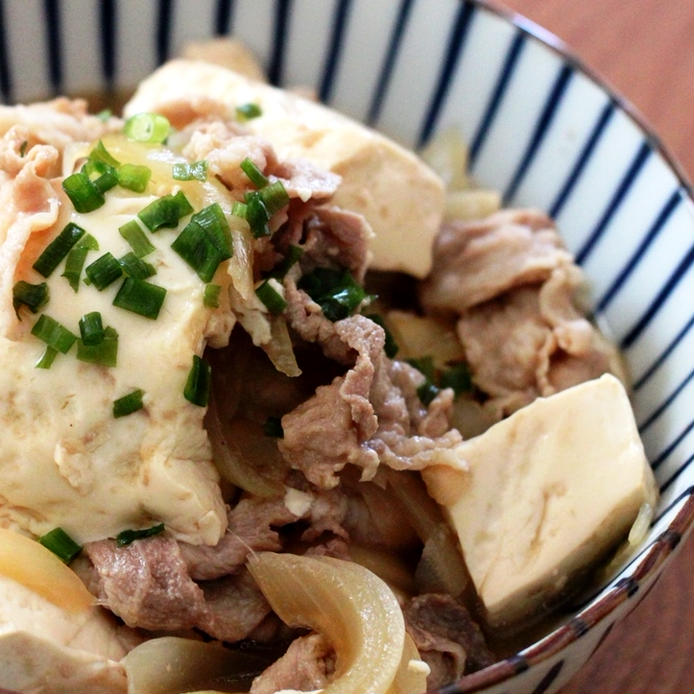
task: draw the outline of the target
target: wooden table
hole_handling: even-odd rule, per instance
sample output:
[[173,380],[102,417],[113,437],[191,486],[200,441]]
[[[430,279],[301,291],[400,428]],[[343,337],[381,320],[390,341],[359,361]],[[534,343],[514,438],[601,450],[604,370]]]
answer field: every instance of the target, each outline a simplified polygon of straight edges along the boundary
[[[694,181],[694,3],[690,0],[502,0],[506,6],[538,23],[564,40],[583,60],[635,106],[679,162],[689,182]],[[625,620],[616,626],[594,656],[563,690],[561,694],[689,694],[694,691],[694,534],[691,534],[657,585]]]

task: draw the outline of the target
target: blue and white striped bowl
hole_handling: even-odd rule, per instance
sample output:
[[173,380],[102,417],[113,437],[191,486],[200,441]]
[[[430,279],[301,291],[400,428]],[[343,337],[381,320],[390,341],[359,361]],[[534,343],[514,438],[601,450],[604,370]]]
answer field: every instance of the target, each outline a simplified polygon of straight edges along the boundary
[[449,688],[447,692],[548,692],[557,690],[589,656],[617,618],[626,614],[655,580],[694,519],[694,371],[691,364],[694,351],[693,192],[657,140],[613,93],[585,70],[552,36],[521,18],[505,16],[479,0],[245,0],[198,0],[191,2],[168,0],[0,0],[0,95],[4,101],[26,101],[56,93],[90,93],[129,88],[189,40],[231,33],[243,38],[265,64],[272,83],[313,85],[323,101],[390,134],[408,146],[417,147],[440,130],[456,125],[470,144],[472,172],[482,184],[502,190],[507,204],[539,206],[555,217],[567,242],[592,281],[594,313],[605,322],[623,350],[634,384],[633,403],[646,449],[661,488],[661,499],[651,531],[639,552],[599,593],[567,615],[565,625],[522,652]]

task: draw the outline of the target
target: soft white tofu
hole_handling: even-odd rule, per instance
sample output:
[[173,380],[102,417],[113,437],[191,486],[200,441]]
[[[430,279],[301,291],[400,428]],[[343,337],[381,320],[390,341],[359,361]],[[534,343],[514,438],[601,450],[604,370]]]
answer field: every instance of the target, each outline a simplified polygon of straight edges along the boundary
[[117,623],[99,607],[77,612],[69,612],[53,604],[35,592],[15,581],[0,574],[0,687],[16,691],[40,693],[45,692],[53,693],[82,691],[115,693],[128,691],[124,667],[117,662],[125,655],[127,649],[119,637]]
[[200,113],[207,111],[235,120],[235,107],[248,103],[257,103],[263,114],[244,123],[251,132],[261,136],[272,144],[280,159],[304,159],[342,176],[342,182],[331,202],[364,215],[376,234],[371,242],[372,268],[407,272],[417,277],[425,277],[431,266],[433,240],[441,223],[444,205],[443,185],[439,177],[415,155],[382,135],[328,108],[290,92],[283,91],[218,66],[200,61],[175,60],[166,64],[141,83],[135,94],[124,110],[126,116],[147,111],[160,111],[176,120],[177,114],[184,118],[192,116],[191,106]]
[[576,571],[590,565],[624,537],[644,503],[655,504],[655,483],[637,431],[627,394],[619,381],[609,374],[546,398],[539,399],[459,447],[457,456],[469,466],[466,473],[439,468],[422,471],[430,492],[444,507],[459,537],[467,566],[491,626],[510,624],[537,608],[539,603],[559,594]]

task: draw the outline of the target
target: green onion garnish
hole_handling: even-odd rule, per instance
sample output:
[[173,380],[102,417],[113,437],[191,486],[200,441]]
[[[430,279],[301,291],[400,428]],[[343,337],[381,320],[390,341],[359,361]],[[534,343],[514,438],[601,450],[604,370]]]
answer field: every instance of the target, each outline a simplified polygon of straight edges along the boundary
[[120,162],[113,157],[107,150],[101,140],[99,140],[89,155],[89,159],[93,161],[98,161],[108,166],[116,168],[120,166]]
[[112,116],[112,112],[111,109],[106,108],[99,112],[94,116],[103,122],[105,122]]
[[146,166],[127,163],[122,165],[116,170],[117,182],[122,187],[140,193],[144,192],[151,176],[151,169]]
[[270,218],[269,212],[263,200],[259,191],[252,191],[245,194],[246,210],[246,215],[245,217],[249,224],[252,233],[255,238],[258,238],[270,235],[270,230],[268,226],[268,222]]
[[38,538],[38,542],[59,557],[65,564],[69,564],[76,555],[81,551],[82,547],[78,544],[60,527],[57,527]]
[[35,313],[48,302],[49,296],[49,289],[47,283],[31,284],[25,281],[18,281],[13,288],[13,307],[19,318],[19,306],[24,305],[30,309],[32,313]]
[[78,291],[81,273],[89,250],[98,250],[98,243],[92,235],[86,233],[69,252],[66,258],[65,265],[65,269],[62,276],[66,278],[74,291]]
[[77,359],[84,362],[110,367],[115,367],[117,364],[118,340],[118,334],[111,326],[104,329],[102,341],[97,344],[91,345],[87,345],[81,338],[77,342]]
[[220,253],[223,260],[232,257],[232,250],[231,235],[229,226],[226,216],[218,203],[213,203],[191,216],[191,221],[200,225],[210,237]]
[[261,283],[255,291],[258,297],[273,315],[278,315],[286,308],[287,303],[278,289],[279,282],[273,278]]
[[193,359],[192,366],[188,375],[184,390],[184,397],[193,404],[203,407],[207,406],[209,399],[211,376],[211,366],[197,355],[193,355]]
[[429,381],[427,380],[417,388],[417,394],[421,402],[427,407],[439,393],[439,388]]
[[91,282],[100,292],[119,278],[123,273],[121,266],[116,258],[109,252],[107,252],[85,268],[85,273]]
[[427,379],[429,381],[433,383],[435,380],[435,368],[432,356],[422,356],[424,357],[412,358],[407,359],[406,362],[421,372]]
[[270,217],[287,205],[289,202],[289,196],[282,182],[278,180],[262,188],[259,193],[264,203]]
[[143,399],[144,391],[141,389],[137,389],[118,399],[113,402],[113,417],[118,418],[126,416],[143,408]]
[[79,319],[79,325],[81,340],[85,345],[91,346],[100,344],[104,339],[104,329],[100,312],[96,311],[85,314]]
[[150,537],[159,534],[164,531],[164,523],[159,524],[146,529],[136,530],[129,529],[121,532],[116,536],[116,543],[118,547],[123,547],[129,545],[135,540]]
[[203,298],[203,302],[204,306],[211,308],[219,308],[219,297],[221,288],[220,285],[214,284],[207,284],[204,289]]
[[461,393],[472,391],[472,379],[470,370],[468,364],[464,362],[461,362],[451,365],[450,368],[442,372],[439,379],[439,386],[442,388],[452,388],[458,397]]
[[392,359],[398,352],[399,348],[392,334],[387,328],[383,319],[379,314],[366,314],[365,316],[383,328],[385,335],[384,351],[387,357]]
[[146,279],[157,273],[156,272],[155,268],[150,264],[138,258],[134,252],[129,252],[117,260],[118,261],[125,275],[137,279]]
[[155,246],[150,242],[137,221],[134,219],[119,227],[119,234],[128,242],[136,256],[141,258],[151,253],[155,250]]
[[69,222],[56,238],[47,246],[33,265],[33,268],[44,277],[49,277],[79,239],[87,232],[76,224]]
[[210,282],[223,258],[212,237],[198,223],[191,221],[186,226],[172,244],[172,248],[198,275],[205,282]]
[[247,206],[244,202],[235,201],[232,206],[231,214],[234,216],[239,217],[246,220],[247,212]]
[[303,248],[297,245],[291,244],[288,249],[286,255],[272,270],[269,275],[278,279],[283,279],[294,264],[296,264],[303,254]]
[[189,181],[193,179],[201,181],[205,181],[207,178],[208,163],[206,160],[203,160],[191,163],[175,163],[172,167],[172,177],[177,180]]
[[57,355],[57,350],[47,345],[43,354],[39,360],[35,363],[35,368],[49,369],[52,365],[54,360]]
[[141,142],[156,143],[163,143],[169,135],[170,129],[170,124],[167,118],[159,114],[153,113],[139,113],[127,119],[124,128],[124,133],[129,139]]
[[113,301],[113,305],[138,314],[153,320],[157,318],[166,295],[166,289],[143,280],[128,277],[124,281]]
[[77,212],[84,213],[90,212],[102,206],[105,201],[103,193],[91,179],[85,171],[80,171],[65,178],[62,184],[63,189],[72,202]]
[[311,273],[303,276],[297,286],[307,292],[312,299],[321,306],[325,316],[333,322],[348,317],[367,297],[366,292],[354,279],[348,270],[339,270],[327,268],[317,268]]
[[[93,159],[89,158],[80,171],[89,178],[99,193],[104,193],[115,186],[118,182],[115,168],[99,159]],[[105,149],[105,156],[111,157]]]
[[20,145],[19,151],[20,157],[24,157],[26,153],[28,145],[28,141],[24,139]]
[[148,205],[137,214],[140,219],[151,232],[161,228],[176,228],[181,217],[191,213],[194,210],[181,190],[175,195],[167,195],[154,201]]
[[252,160],[248,156],[240,163],[240,167],[252,183],[258,188],[262,188],[269,183],[268,179]]
[[263,426],[263,431],[266,436],[277,438],[284,438],[284,433],[283,428],[281,422],[281,417],[268,417]]
[[236,107],[236,111],[237,117],[240,121],[244,121],[252,119],[258,117],[262,115],[262,111],[259,105],[254,103],[246,103]]
[[38,338],[54,349],[62,353],[67,353],[74,343],[77,337],[58,322],[46,314],[42,314],[32,328],[31,333]]

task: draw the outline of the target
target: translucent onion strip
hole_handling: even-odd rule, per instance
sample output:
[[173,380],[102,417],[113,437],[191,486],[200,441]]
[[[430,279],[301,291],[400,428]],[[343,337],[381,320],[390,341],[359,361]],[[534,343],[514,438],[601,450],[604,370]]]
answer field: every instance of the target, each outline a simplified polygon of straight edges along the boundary
[[275,612],[289,625],[309,627],[323,634],[334,647],[337,658],[335,678],[321,694],[370,693],[376,694],[388,691],[398,671],[403,653],[405,634],[403,615],[393,594],[384,582],[365,568],[353,563],[327,557],[311,557],[264,552],[250,558],[247,564],[251,573]]
[[431,670],[427,664],[423,661],[412,638],[406,632],[404,646],[400,665],[390,688],[387,694],[421,694],[427,691],[427,676]]
[[90,594],[78,576],[54,554],[36,541],[7,529],[0,529],[0,574],[15,580],[57,606],[66,610],[75,612],[87,609],[95,603],[94,597]]

